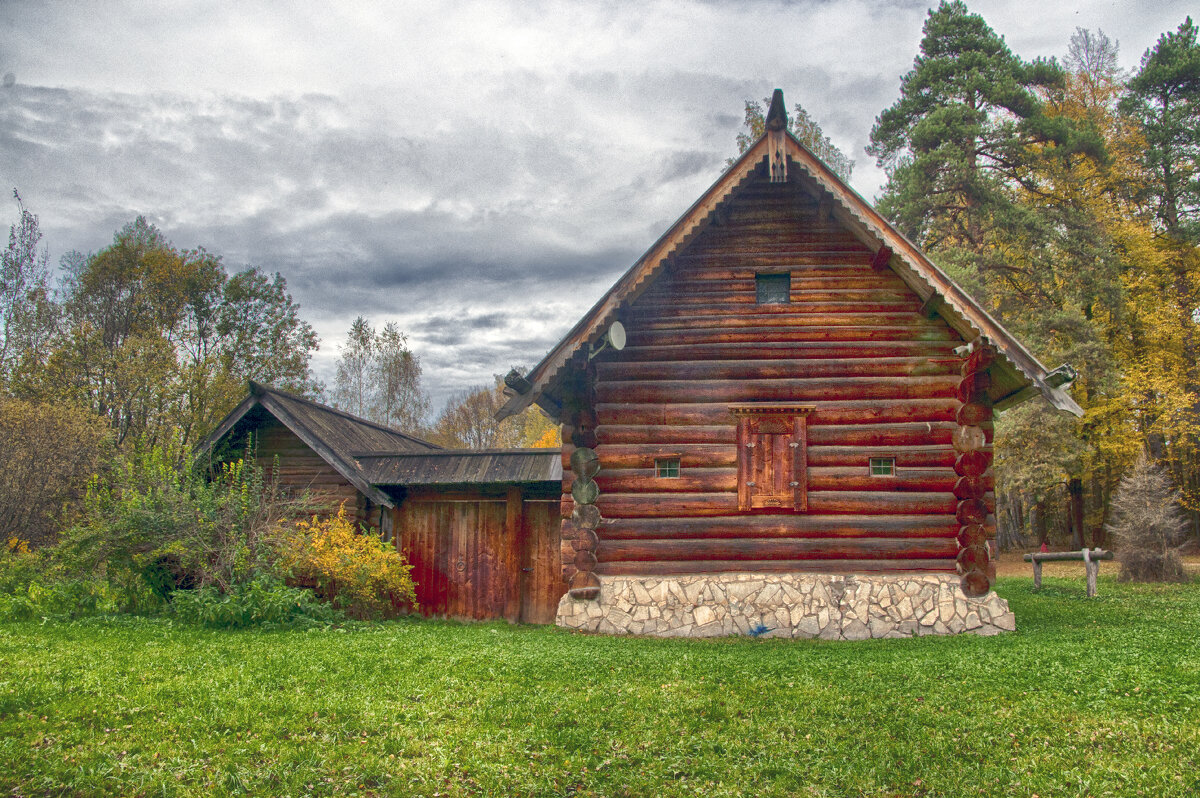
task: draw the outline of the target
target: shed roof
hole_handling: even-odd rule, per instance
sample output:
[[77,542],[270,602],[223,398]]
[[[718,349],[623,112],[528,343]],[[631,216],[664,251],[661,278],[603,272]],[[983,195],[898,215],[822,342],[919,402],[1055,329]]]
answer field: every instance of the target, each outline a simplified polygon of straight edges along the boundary
[[561,482],[563,475],[560,449],[537,449],[449,450],[419,453],[362,453],[355,455],[372,483],[379,485],[472,485],[495,483]]
[[440,450],[438,446],[390,428],[308,399],[250,381],[250,393],[196,448],[196,453],[202,455],[209,451],[249,413],[260,406],[284,425],[359,490],[377,504],[391,507],[395,502],[375,486],[358,459],[358,453],[369,452],[411,453]]
[[[968,342],[992,345],[1000,355],[993,368],[998,372],[993,382],[993,399],[1000,410],[1039,392],[1053,407],[1081,416],[1084,412],[1065,390],[1076,374],[1069,365],[1050,370],[855,191],[785,129],[775,123],[678,219],[526,376],[525,390],[516,394],[496,413],[500,419],[518,413],[535,402],[554,415],[559,401],[554,393],[576,355],[599,341],[622,307],[635,300],[673,257],[681,251],[705,228],[721,206],[737,194],[740,187],[764,173],[771,173],[773,179],[782,162],[787,180],[819,199],[829,199],[833,215],[927,303],[938,302],[940,315]],[[771,113],[782,108],[782,93],[777,89]]]

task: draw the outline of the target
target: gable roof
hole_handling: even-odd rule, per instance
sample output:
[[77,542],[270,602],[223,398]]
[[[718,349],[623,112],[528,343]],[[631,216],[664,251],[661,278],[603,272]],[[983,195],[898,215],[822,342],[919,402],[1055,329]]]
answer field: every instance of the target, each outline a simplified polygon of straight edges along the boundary
[[260,406],[286,427],[325,460],[340,474],[375,503],[390,507],[394,505],[393,500],[375,486],[356,457],[363,452],[415,453],[437,451],[440,447],[415,437],[302,397],[250,381],[250,393],[195,449],[197,456],[207,453],[249,413]]
[[[818,199],[829,201],[833,216],[875,254],[880,266],[888,266],[930,307],[937,306],[938,313],[968,343],[993,346],[1000,355],[994,364],[993,400],[1000,411],[1039,392],[1053,407],[1082,417],[1083,410],[1064,390],[1077,376],[1069,365],[1049,370],[958,285],[786,129],[786,124],[780,125],[783,92],[776,90],[766,132],[677,220],[526,376],[527,383],[497,413],[498,419],[513,415],[536,403],[556,417],[558,403],[552,392],[575,356],[600,339],[621,308],[636,299],[674,255],[686,248],[713,218],[718,209],[745,185],[766,171],[772,182],[791,181]],[[801,178],[794,181],[786,175],[789,168]]]

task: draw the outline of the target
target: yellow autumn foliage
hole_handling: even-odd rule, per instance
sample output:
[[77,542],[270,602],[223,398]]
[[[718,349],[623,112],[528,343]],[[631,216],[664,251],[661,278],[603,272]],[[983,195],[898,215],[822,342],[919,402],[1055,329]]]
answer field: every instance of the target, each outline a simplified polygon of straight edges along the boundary
[[292,581],[300,585],[310,587],[322,598],[331,602],[352,617],[361,619],[394,615],[417,607],[414,583],[411,576],[412,567],[396,549],[369,532],[361,532],[347,519],[344,504],[335,516],[323,520],[317,517],[297,523],[297,534],[290,536],[284,551],[284,564],[290,569]]

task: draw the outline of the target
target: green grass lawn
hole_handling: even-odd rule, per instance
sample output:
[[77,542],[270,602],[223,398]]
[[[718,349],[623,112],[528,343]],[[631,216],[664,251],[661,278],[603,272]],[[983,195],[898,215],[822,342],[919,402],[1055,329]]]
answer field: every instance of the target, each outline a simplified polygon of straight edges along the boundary
[[1099,599],[1085,599],[1083,581],[1051,579],[1035,594],[1026,578],[998,584],[1017,613],[1019,632],[994,638],[959,637],[841,643],[739,639],[697,641],[588,637],[548,628],[410,621],[319,631],[210,631],[148,618],[0,625],[0,791],[20,795],[336,794],[341,795],[677,795],[820,796],[895,795],[1196,796],[1200,788],[1200,584],[1130,587],[1102,577]]

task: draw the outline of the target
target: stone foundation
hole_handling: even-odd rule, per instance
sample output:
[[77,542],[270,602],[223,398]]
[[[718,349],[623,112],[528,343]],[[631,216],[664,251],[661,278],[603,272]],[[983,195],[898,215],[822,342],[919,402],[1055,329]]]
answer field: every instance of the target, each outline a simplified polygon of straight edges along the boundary
[[994,591],[980,598],[969,598],[962,592],[956,575],[840,575],[801,573],[763,574],[725,573],[659,577],[643,576],[600,576],[599,598],[579,601],[566,594],[559,603],[556,622],[560,626],[590,632],[678,637],[712,637],[736,635],[843,640],[908,637],[913,635],[970,633],[988,635],[1015,630],[1015,615]]

